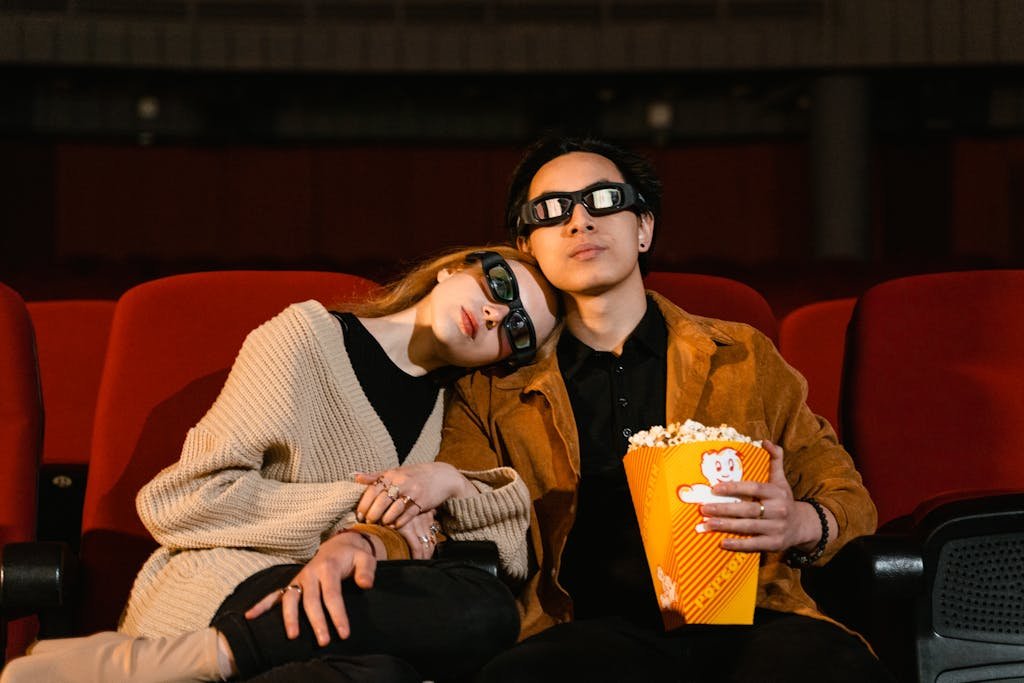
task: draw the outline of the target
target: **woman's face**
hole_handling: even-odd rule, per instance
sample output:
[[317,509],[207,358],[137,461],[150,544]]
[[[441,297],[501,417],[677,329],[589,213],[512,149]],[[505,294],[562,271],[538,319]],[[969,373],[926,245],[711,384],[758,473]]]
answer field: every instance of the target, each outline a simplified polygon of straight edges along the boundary
[[[447,364],[464,367],[477,367],[492,364],[508,358],[512,352],[510,340],[501,323],[510,312],[508,305],[495,300],[479,263],[468,263],[458,271],[441,270],[438,274],[438,283],[430,294],[431,327],[438,344],[438,352]],[[507,260],[518,285],[520,300],[533,325],[538,346],[542,344],[552,332],[557,322],[555,315],[556,305],[553,292],[539,284],[529,269],[514,260]]]

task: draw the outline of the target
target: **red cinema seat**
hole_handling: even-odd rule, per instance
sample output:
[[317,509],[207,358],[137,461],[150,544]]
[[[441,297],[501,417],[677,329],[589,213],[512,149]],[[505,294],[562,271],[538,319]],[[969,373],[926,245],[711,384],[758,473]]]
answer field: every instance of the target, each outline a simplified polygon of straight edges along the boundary
[[58,300],[29,302],[28,309],[35,329],[46,414],[45,436],[42,463],[87,465],[98,388],[116,301],[107,300]]
[[63,540],[77,548],[91,437],[98,390],[115,304],[113,300],[59,300],[30,302],[28,308],[35,329],[46,419],[39,483],[39,520],[38,537],[42,540]]
[[889,281],[869,289],[860,299],[851,322],[844,393],[844,436],[878,508],[880,525],[913,512],[919,504],[940,495],[975,490],[1024,489],[1024,459],[1016,442],[1024,427],[1024,327],[1024,271],[977,271],[916,276]]
[[728,278],[699,274],[660,271],[649,273],[644,280],[646,288],[660,293],[689,313],[701,316],[745,323],[756,328],[775,342],[778,335],[777,322],[770,306],[761,294],[747,285]]
[[844,298],[812,303],[793,310],[782,319],[779,328],[779,349],[784,358],[804,376],[808,383],[808,404],[815,413],[827,419],[836,431],[840,434],[839,401],[847,328],[857,298]]
[[[84,505],[77,586],[73,597],[65,597],[66,581],[49,592],[51,605],[73,604],[73,614],[72,627],[60,629],[81,634],[115,627],[136,572],[155,545],[135,512],[135,493],[161,469],[177,459],[186,433],[211,406],[247,333],[291,303],[314,298],[330,306],[365,296],[376,284],[357,276],[324,272],[237,271],[201,273],[169,277],[139,285],[126,292],[116,304],[97,400]],[[57,571],[20,571],[18,576],[57,576]],[[24,556],[38,554],[35,547],[24,548]],[[59,634],[44,621],[48,637]]]
[[[43,417],[32,325],[24,302],[17,292],[0,283],[0,552],[10,543],[30,541],[35,538],[36,506],[36,474],[42,447]],[[14,656],[22,652],[34,634],[32,625],[25,620],[17,620],[8,627],[7,618],[16,616],[5,609],[0,624],[3,629],[0,654]]]
[[[844,438],[877,505],[883,534],[855,540],[834,557],[830,565],[870,567],[874,578],[861,604],[874,604],[872,623],[880,627],[874,642],[880,654],[895,653],[894,662],[904,661],[897,644],[901,634],[908,634],[906,678],[922,682],[1024,680],[1024,460],[1019,443],[1024,424],[1024,270],[995,270],[913,276],[886,282],[869,289],[859,300],[850,323],[842,406]],[[842,585],[851,593],[858,582],[847,580]]]

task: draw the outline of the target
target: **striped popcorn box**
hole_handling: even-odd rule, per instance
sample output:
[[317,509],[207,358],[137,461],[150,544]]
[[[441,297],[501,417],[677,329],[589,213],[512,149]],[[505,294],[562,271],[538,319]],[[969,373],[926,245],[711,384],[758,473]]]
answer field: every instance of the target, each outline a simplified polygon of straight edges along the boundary
[[719,482],[745,480],[763,482],[768,480],[770,455],[758,443],[745,440],[693,441],[668,445],[633,445],[623,460],[655,590],[658,597],[666,631],[684,624],[751,624],[755,605],[760,554],[721,550],[721,540],[732,535],[716,532],[698,532],[697,528],[702,522],[701,503],[738,500],[713,495],[710,488]]

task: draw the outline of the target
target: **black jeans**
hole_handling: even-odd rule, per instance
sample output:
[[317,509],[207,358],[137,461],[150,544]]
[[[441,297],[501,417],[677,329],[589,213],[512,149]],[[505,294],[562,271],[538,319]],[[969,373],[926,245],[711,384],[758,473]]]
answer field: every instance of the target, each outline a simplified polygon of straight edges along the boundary
[[342,641],[335,632],[328,646],[319,647],[304,611],[300,610],[300,636],[294,640],[286,638],[280,604],[255,620],[246,620],[243,613],[273,590],[286,586],[303,566],[295,564],[274,566],[249,577],[222,603],[211,624],[227,637],[243,680],[259,676],[259,681],[384,681],[461,680],[473,674],[484,663],[516,641],[520,621],[513,596],[500,580],[477,568],[449,560],[378,562],[373,588],[364,591],[348,579],[341,584],[351,630],[350,637]]
[[477,678],[479,682],[604,681],[619,683],[657,681],[772,683],[827,682],[873,683],[894,680],[860,640],[827,622],[803,616],[758,609],[753,626],[684,626],[667,634],[656,628],[643,628],[619,618],[587,619],[555,626],[516,645],[488,663]]

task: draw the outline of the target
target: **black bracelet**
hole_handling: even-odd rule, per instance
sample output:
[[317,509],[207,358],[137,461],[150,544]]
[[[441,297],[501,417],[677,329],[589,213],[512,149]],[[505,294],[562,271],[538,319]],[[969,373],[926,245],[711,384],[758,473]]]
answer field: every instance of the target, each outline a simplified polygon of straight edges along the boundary
[[785,562],[790,566],[796,568],[808,567],[822,557],[829,539],[829,531],[827,518],[823,506],[815,499],[811,497],[800,498],[799,501],[808,503],[814,508],[819,518],[821,526],[821,536],[817,544],[811,552],[807,553],[799,550],[795,547],[791,547],[785,554]]

